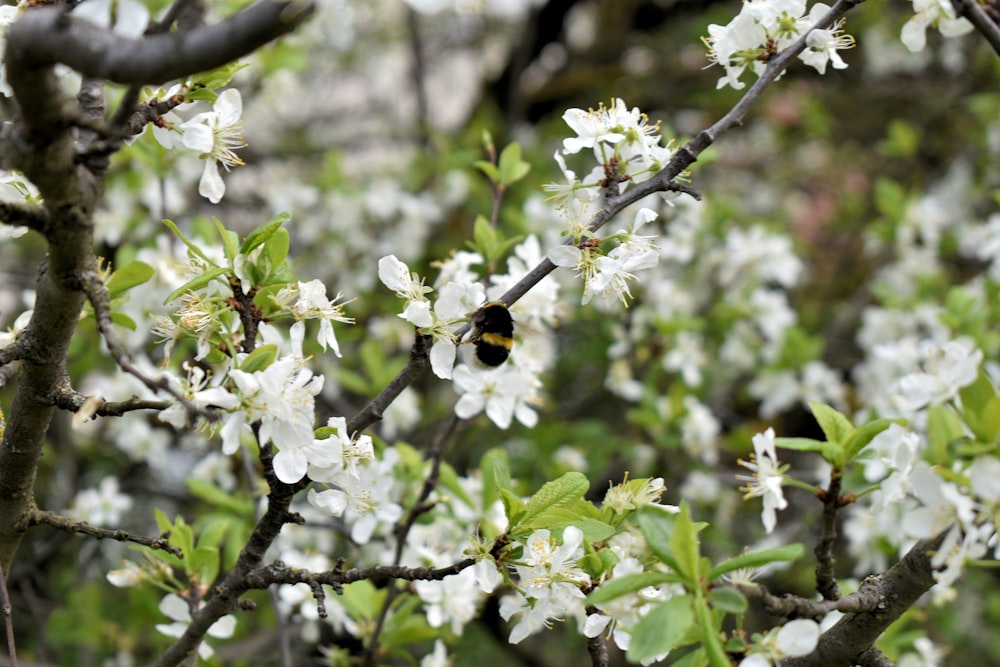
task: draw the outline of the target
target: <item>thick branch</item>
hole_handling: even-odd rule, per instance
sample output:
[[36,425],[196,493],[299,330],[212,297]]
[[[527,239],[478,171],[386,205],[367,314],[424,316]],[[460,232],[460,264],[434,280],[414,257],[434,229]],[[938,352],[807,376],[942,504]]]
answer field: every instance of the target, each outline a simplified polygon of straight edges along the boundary
[[58,64],[68,65],[85,77],[99,78],[122,84],[157,84],[221,66],[240,58],[294,29],[314,12],[313,3],[296,0],[281,2],[264,0],[218,23],[183,32],[161,33],[137,39],[129,39],[72,16],[55,7],[43,7],[29,11],[11,27],[8,39],[6,64],[9,72],[19,70],[26,73]]
[[939,548],[945,534],[941,534],[933,539],[920,541],[898,562],[882,575],[865,580],[866,585],[878,592],[880,603],[875,609],[848,614],[833,627],[821,635],[818,645],[812,654],[803,657],[789,658],[782,662],[782,667],[848,667],[857,663],[861,656],[870,650],[879,636],[935,584],[930,556]]

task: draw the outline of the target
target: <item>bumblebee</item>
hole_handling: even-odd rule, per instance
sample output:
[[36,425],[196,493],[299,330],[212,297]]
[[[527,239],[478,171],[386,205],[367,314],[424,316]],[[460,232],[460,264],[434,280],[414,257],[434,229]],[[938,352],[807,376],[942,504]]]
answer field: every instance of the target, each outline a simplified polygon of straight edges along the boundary
[[484,365],[490,367],[497,367],[503,364],[507,359],[513,346],[513,319],[506,305],[501,302],[496,301],[487,303],[472,315],[471,322],[473,329],[470,340],[475,344],[475,356]]

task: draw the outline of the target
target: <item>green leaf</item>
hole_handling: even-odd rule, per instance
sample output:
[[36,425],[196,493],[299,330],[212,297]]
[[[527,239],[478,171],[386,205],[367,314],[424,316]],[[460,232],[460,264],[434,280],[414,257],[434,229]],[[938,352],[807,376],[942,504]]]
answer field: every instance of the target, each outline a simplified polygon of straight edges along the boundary
[[483,511],[492,506],[496,501],[500,499],[502,491],[512,491],[512,484],[506,450],[496,448],[487,451],[483,456],[479,466],[483,480]]
[[961,420],[949,406],[939,405],[930,405],[927,411],[927,430],[929,445],[929,452],[932,458],[932,463],[942,464],[950,460],[949,450],[952,444],[966,438],[966,430]]
[[191,569],[189,563],[194,551],[194,538],[192,529],[184,521],[183,517],[178,516],[170,529],[171,530],[170,543],[175,546],[181,549],[184,555],[184,561],[189,570]]
[[578,499],[582,498],[589,488],[589,482],[584,474],[577,472],[568,472],[557,479],[549,482],[542,486],[529,500],[526,505],[524,514],[521,518],[519,523],[526,523],[539,516],[543,512],[552,508],[564,507]]
[[225,256],[231,266],[237,254],[237,250],[239,242],[239,238],[236,232],[227,229],[217,217],[213,217],[212,221],[222,241]]
[[896,182],[888,178],[879,177],[875,183],[875,203],[878,210],[882,215],[891,220],[897,219],[903,215],[907,201],[906,191]]
[[134,320],[123,312],[115,310],[113,310],[110,314],[112,322],[117,325],[135,331],[137,326]]
[[380,642],[390,651],[411,644],[422,642],[438,636],[438,631],[430,627],[426,620],[426,616],[417,609],[422,602],[418,597],[411,595],[405,598],[402,604],[393,609],[385,624]]
[[186,559],[186,564],[188,572],[199,582],[204,583],[208,583],[213,581],[217,575],[219,570],[219,552],[218,548],[198,546],[192,553],[191,557]]
[[484,216],[478,215],[475,221],[473,237],[476,248],[483,254],[484,258],[488,261],[494,256],[494,251],[498,243],[497,231]]
[[158,529],[161,534],[172,530],[173,525],[172,523],[164,512],[158,508],[154,508],[154,517]]
[[240,365],[239,370],[249,373],[253,373],[264,369],[268,367],[273,363],[277,356],[278,350],[277,345],[273,344],[269,344],[258,347],[246,357]]
[[253,518],[253,502],[241,495],[236,495],[227,492],[215,485],[206,481],[191,477],[186,480],[187,488],[192,495],[216,507],[228,510],[242,517]]
[[226,516],[215,515],[203,525],[199,532],[197,544],[197,548],[208,548],[217,550],[222,543],[225,533],[233,523],[233,520]]
[[338,601],[344,607],[350,617],[358,621],[374,621],[382,606],[386,593],[386,589],[376,589],[374,584],[369,580],[365,579],[343,586],[343,593],[338,597]]
[[[163,223],[186,245],[189,250],[204,261],[208,266],[216,266],[215,262],[210,259],[201,249],[200,246],[194,243],[183,234],[174,222],[168,219],[164,219]],[[167,303],[173,299],[169,299],[164,303]]]
[[[501,489],[501,498],[509,524],[513,525],[520,521],[525,512],[525,504],[512,490],[506,489]],[[507,532],[511,532],[510,527]]]
[[269,259],[272,267],[279,267],[283,266],[287,258],[290,246],[290,236],[286,228],[280,226],[265,244],[264,252]]
[[255,248],[269,240],[284,223],[290,220],[290,214],[283,211],[263,225],[253,230],[245,239],[240,249],[240,253],[247,255],[251,253]]
[[504,148],[500,154],[497,167],[499,172],[498,179],[501,184],[505,186],[510,186],[525,177],[530,171],[531,165],[521,159],[522,154],[521,149],[519,144],[515,142],[508,145]]
[[631,642],[626,656],[630,662],[639,662],[652,659],[678,646],[685,638],[689,630],[694,624],[695,616],[692,610],[692,598],[688,595],[677,596],[654,608],[631,629]]
[[586,554],[579,562],[580,566],[590,575],[592,580],[599,580],[606,572],[611,572],[620,560],[616,553],[610,549],[605,548],[597,551]]
[[637,574],[623,576],[609,581],[590,593],[585,600],[586,605],[599,605],[614,599],[643,589],[648,587],[666,583],[676,582],[676,576],[661,572],[646,572]]
[[708,575],[709,580],[714,581],[724,574],[743,568],[756,568],[773,562],[788,561],[795,561],[802,557],[806,549],[800,542],[787,545],[743,554],[727,560],[715,566]]
[[672,552],[676,560],[678,567],[677,572],[689,582],[692,588],[698,585],[700,578],[700,542],[697,534],[705,527],[705,523],[696,523],[691,520],[690,507],[686,501],[681,503],[681,510],[669,539]]
[[670,538],[674,529],[677,517],[650,506],[641,507],[637,516],[637,521],[649,547],[658,559],[676,572],[681,571],[671,550]]
[[113,298],[136,286],[147,282],[154,274],[154,270],[152,266],[140,261],[133,261],[118,269],[111,275],[106,284],[106,287],[110,297]]
[[855,428],[848,418],[833,408],[819,402],[811,401],[809,405],[827,440],[832,443],[842,444],[851,436]]
[[821,453],[828,449],[829,447],[827,442],[801,437],[779,437],[775,438],[775,447],[792,450]]
[[883,432],[887,429],[894,423],[903,424],[906,420],[894,419],[878,419],[858,427],[844,443],[843,450],[848,462],[852,460],[879,434]]
[[968,426],[978,440],[988,444],[994,443],[1000,430],[1000,398],[985,370],[980,368],[976,381],[960,389],[959,394],[962,405],[962,413]]
[[708,594],[708,600],[712,607],[721,611],[732,614],[741,614],[745,612],[748,606],[748,602],[746,598],[739,590],[729,587],[713,588]]
[[475,162],[474,166],[484,173],[491,182],[495,184],[500,183],[500,173],[496,165],[487,161],[480,160]]
[[213,280],[229,273],[230,269],[227,267],[216,267],[201,274],[174,290],[163,302],[164,305],[171,303],[182,295],[188,292],[194,292],[205,286]]

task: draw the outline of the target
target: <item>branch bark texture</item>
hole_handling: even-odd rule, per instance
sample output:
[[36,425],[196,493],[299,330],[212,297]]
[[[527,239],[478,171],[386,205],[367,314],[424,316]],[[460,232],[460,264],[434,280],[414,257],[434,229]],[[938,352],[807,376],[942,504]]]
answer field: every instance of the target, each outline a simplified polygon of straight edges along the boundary
[[247,54],[295,28],[313,12],[313,4],[299,0],[280,2],[266,0],[214,25],[153,35],[137,40],[124,38],[51,6],[31,8],[9,29],[5,55],[6,74],[14,94],[18,113],[0,138],[0,146],[7,165],[24,173],[38,189],[45,203],[39,210],[13,206],[1,212],[6,222],[28,225],[45,236],[49,254],[38,275],[34,315],[16,344],[21,362],[16,391],[0,447],[0,568],[8,572],[24,531],[23,517],[33,509],[33,490],[36,471],[55,408],[52,398],[63,384],[67,373],[66,356],[85,302],[84,277],[96,270],[92,216],[103,191],[104,174],[77,161],[75,128],[88,120],[78,101],[63,92],[54,70],[58,63],[77,69],[85,79],[101,79],[126,84],[160,83],[217,67]]
[[878,637],[934,585],[934,571],[930,561],[932,554],[939,548],[944,537],[943,533],[937,537],[919,542],[899,561],[883,574],[868,580],[863,585],[870,589],[875,588],[879,591],[880,603],[874,610],[847,614],[833,627],[821,635],[817,648],[808,656],[786,659],[781,663],[782,667],[849,667],[858,663],[872,648]]

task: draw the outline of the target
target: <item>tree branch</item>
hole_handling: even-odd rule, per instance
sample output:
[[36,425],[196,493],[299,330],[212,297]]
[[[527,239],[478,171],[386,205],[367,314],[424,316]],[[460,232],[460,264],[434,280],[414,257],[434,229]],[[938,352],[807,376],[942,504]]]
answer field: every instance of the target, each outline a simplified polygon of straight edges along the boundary
[[[221,66],[240,58],[296,28],[315,11],[315,5],[302,0],[263,0],[220,22],[183,32],[167,32],[131,39],[98,27],[88,21],[74,17],[55,7],[42,7],[28,11],[11,28],[8,38],[6,64],[8,69],[21,72],[16,86],[12,77],[11,84],[20,102],[29,88],[17,89],[32,84],[25,77],[38,70],[60,64],[68,65],[85,77],[105,79],[120,84],[157,84]],[[47,100],[43,97],[33,104],[43,107]]]
[[781,667],[814,667],[847,666],[856,664],[862,655],[867,653],[880,635],[935,584],[930,557],[940,546],[944,538],[943,533],[934,538],[920,541],[899,561],[883,574],[869,578],[865,583],[879,594],[879,604],[872,610],[849,613],[834,626],[822,634],[815,650],[808,656],[785,659]]
[[823,505],[823,519],[821,535],[814,550],[818,562],[815,569],[817,590],[825,600],[838,600],[841,596],[835,570],[836,560],[834,553],[837,535],[837,516],[841,501],[840,493],[842,485],[841,472],[835,469],[831,476],[829,487],[822,495]]
[[1000,29],[994,16],[991,16],[976,0],[951,0],[957,13],[969,20],[992,47],[996,53],[1000,56]]
[[26,203],[0,202],[0,222],[12,226],[23,226],[43,234],[48,230],[49,218],[43,207]]
[[85,271],[81,278],[82,288],[93,308],[98,327],[117,365],[124,371],[135,377],[153,392],[164,391],[175,398],[192,415],[203,417],[211,422],[218,419],[218,415],[211,410],[197,406],[188,400],[186,396],[169,381],[169,376],[165,374],[157,378],[152,378],[141,371],[132,361],[131,356],[114,331],[111,310],[110,296],[102,279],[96,271]]
[[83,521],[79,521],[53,512],[40,510],[36,508],[27,515],[26,527],[45,524],[67,532],[86,535],[100,539],[110,539],[118,541],[136,543],[153,549],[166,551],[180,558],[185,557],[181,549],[169,543],[169,533],[162,534],[156,537],[147,537],[133,534],[123,530],[112,530],[93,526]]
[[[164,410],[170,407],[171,401],[144,399],[134,396],[128,400],[110,402],[102,399],[93,413],[94,416],[111,417],[119,417],[129,412],[144,410]],[[53,396],[53,404],[58,408],[72,412],[78,412],[90,398],[70,388],[65,388],[56,391]]]
[[779,597],[774,595],[762,584],[732,584],[749,599],[759,601],[767,613],[784,619],[807,618],[819,619],[833,611],[852,613],[871,611],[877,608],[881,602],[882,590],[873,579],[863,581],[857,592],[837,599],[811,600],[796,596],[787,595]]

